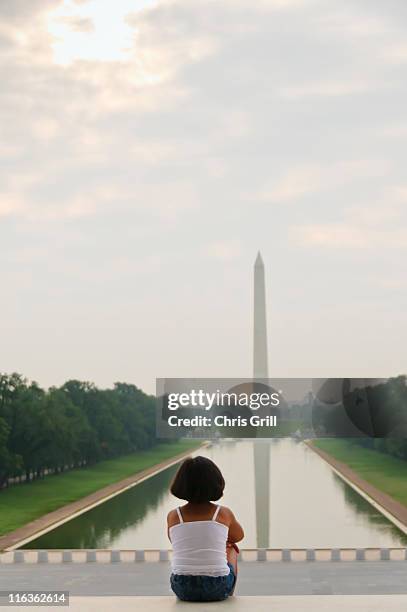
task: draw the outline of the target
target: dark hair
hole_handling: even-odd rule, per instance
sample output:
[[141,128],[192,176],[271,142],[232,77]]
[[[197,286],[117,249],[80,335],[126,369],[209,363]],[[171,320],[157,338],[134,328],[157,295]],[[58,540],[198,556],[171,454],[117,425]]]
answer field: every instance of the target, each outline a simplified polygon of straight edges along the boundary
[[171,493],[176,497],[194,503],[201,503],[211,501],[215,501],[222,497],[225,484],[222,474],[214,462],[207,458],[200,456],[192,458],[187,458],[180,466],[175,476],[170,489]]

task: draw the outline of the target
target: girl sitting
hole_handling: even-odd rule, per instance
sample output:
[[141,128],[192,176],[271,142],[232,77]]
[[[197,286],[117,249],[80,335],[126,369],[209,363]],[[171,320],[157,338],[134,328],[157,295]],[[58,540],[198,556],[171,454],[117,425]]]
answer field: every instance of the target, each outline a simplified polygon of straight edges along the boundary
[[235,543],[243,539],[244,531],[229,508],[212,503],[222,497],[225,484],[224,479],[218,467],[208,458],[198,456],[193,458],[187,458],[181,465],[171,486],[171,492],[175,497],[188,501],[185,505],[169,512],[167,518],[168,536],[173,546],[172,569],[170,580],[171,588],[179,599],[187,601],[215,601],[222,600],[233,594],[237,576],[237,558],[239,550]]

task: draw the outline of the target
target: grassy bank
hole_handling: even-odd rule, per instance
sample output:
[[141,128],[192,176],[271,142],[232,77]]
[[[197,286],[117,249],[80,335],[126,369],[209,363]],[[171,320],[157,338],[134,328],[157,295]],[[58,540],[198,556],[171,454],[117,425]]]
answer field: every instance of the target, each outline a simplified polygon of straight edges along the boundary
[[333,457],[347,465],[362,478],[380,490],[386,493],[398,501],[407,506],[407,462],[374,450],[364,448],[347,440],[333,439],[325,439],[323,440],[317,440],[313,442],[315,446],[328,453]]
[[17,485],[0,491],[0,535],[4,535],[45,514],[92,493],[110,484],[117,482],[138,472],[198,446],[201,442],[193,441],[181,441],[174,443],[159,444],[152,449],[101,462],[88,468],[74,470],[55,476],[49,476],[42,480],[26,484]]

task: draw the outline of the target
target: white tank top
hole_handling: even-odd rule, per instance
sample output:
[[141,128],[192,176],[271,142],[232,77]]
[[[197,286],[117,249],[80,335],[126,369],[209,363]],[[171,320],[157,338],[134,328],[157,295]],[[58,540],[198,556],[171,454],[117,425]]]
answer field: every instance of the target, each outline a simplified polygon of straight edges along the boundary
[[230,574],[230,569],[227,564],[226,545],[228,534],[228,527],[216,521],[220,506],[217,507],[211,520],[184,522],[179,507],[177,511],[180,522],[170,527],[169,532],[173,548],[172,563],[172,573],[176,574],[191,575],[224,576]]

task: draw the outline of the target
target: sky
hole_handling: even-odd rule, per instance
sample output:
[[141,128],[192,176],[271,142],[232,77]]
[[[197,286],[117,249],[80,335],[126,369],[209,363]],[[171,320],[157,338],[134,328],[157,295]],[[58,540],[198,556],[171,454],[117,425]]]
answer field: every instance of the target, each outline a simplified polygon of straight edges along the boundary
[[74,378],[91,381],[102,387],[124,380],[154,393],[156,377],[245,377],[252,373],[253,264],[260,248],[266,268],[270,376],[281,377],[386,377],[406,372],[407,311],[407,177],[405,171],[407,132],[407,6],[404,0],[161,0],[11,0],[0,3],[0,277],[0,372],[18,372],[46,387]]

